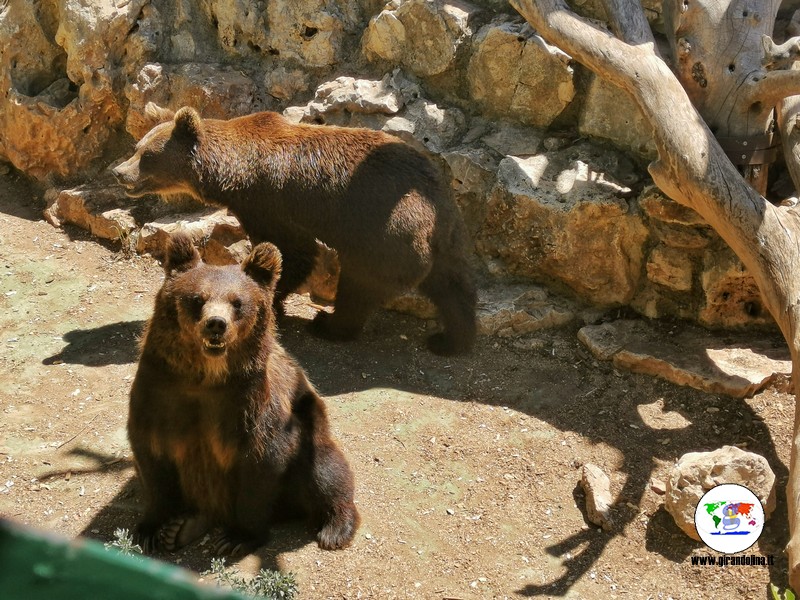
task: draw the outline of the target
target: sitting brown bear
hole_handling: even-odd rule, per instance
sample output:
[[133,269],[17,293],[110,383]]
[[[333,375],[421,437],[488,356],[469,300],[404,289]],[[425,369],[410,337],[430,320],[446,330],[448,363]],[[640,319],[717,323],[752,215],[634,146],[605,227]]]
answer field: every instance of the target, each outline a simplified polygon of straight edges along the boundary
[[170,240],[165,261],[166,279],[156,298],[154,313],[145,330],[140,361],[131,392],[128,434],[145,496],[145,514],[134,536],[147,552],[159,548],[173,550],[192,541],[213,527],[222,527],[211,547],[220,553],[248,551],[266,540],[270,525],[276,518],[306,514],[318,530],[318,545],[325,549],[338,549],[350,544],[360,521],[353,499],[354,477],[343,454],[331,435],[325,404],[308,381],[303,371],[276,341],[272,299],[281,268],[281,253],[270,243],[257,245],[241,267],[205,265],[188,237],[177,233]]
[[440,174],[424,155],[393,136],[374,130],[290,123],[278,113],[264,112],[226,121],[201,118],[195,110],[186,106],[174,114],[150,104],[147,111],[156,119],[173,119],[156,126],[141,139],[132,157],[112,170],[129,195],[186,193],[204,202],[227,207],[237,216],[253,242],[270,241],[280,248],[285,265],[276,295],[276,311],[287,294],[297,289],[312,272],[319,240],[337,251],[341,267],[334,313],[318,312],[312,330],[326,339],[352,339],[360,333],[365,322],[380,304],[415,286],[436,304],[445,329],[429,338],[428,348],[441,355],[469,352],[476,335],[476,290],[466,256],[466,232],[462,217]]

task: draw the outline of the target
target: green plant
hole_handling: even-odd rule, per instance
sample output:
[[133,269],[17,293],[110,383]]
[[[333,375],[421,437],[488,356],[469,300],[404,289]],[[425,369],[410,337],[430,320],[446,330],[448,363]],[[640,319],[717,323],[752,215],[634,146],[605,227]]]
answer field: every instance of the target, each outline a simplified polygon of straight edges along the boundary
[[771,593],[774,600],[794,600],[797,598],[790,588],[784,589],[784,593],[781,597],[778,587],[771,583],[770,588]]
[[134,556],[142,554],[142,549],[139,545],[134,543],[133,538],[127,529],[120,528],[114,531],[115,540],[105,543],[104,546],[107,550],[115,549],[120,553],[126,556]]
[[213,577],[216,581],[218,586],[224,585],[252,598],[266,598],[270,600],[294,600],[298,590],[295,578],[292,573],[284,574],[274,571],[261,569],[258,574],[249,580],[242,577],[235,567],[227,567],[224,559],[211,559],[211,569],[201,575]]

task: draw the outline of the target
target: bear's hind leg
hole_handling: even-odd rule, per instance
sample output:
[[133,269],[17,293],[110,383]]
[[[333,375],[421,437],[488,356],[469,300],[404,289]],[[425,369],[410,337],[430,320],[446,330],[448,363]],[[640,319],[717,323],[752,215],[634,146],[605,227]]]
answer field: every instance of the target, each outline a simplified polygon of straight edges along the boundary
[[321,310],[313,320],[311,328],[313,334],[324,339],[336,341],[346,341],[356,339],[361,332],[368,318],[374,313],[381,303],[392,296],[383,291],[372,289],[355,280],[345,271],[343,266],[339,280],[333,314]]
[[225,556],[239,558],[251,553],[266,541],[266,539],[258,539],[233,529],[223,528],[212,535],[209,541],[209,546],[213,556]]
[[360,524],[360,517],[354,502],[354,481],[352,472],[341,449],[333,442],[316,448],[317,458],[314,465],[313,482],[315,500],[313,504],[314,518],[318,529],[317,538],[319,547],[326,550],[334,550],[346,547],[351,543]]
[[445,356],[468,353],[474,344],[477,326],[475,311],[476,311],[477,297],[475,286],[466,264],[462,264],[459,268],[441,265],[441,259],[421,283],[418,288],[436,305],[444,327],[442,331],[429,337],[427,344],[429,349],[436,354]]

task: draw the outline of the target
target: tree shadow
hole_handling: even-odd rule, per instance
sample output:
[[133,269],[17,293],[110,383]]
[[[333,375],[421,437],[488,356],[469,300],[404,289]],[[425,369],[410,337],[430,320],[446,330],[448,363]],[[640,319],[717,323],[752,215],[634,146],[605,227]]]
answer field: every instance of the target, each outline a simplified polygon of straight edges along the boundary
[[[758,549],[774,555],[775,563],[769,567],[770,581],[786,586],[787,561],[782,549],[788,541],[785,489],[788,471],[777,454],[769,429],[745,400],[711,394],[644,375],[615,371],[611,364],[594,361],[572,334],[572,348],[559,357],[557,334],[539,332],[546,345],[540,351],[549,359],[520,369],[523,352],[489,338],[480,338],[470,357],[437,357],[422,349],[427,333],[414,318],[381,312],[371,321],[361,340],[348,344],[327,343],[309,336],[305,319],[287,318],[281,326],[282,343],[299,361],[323,395],[336,395],[375,388],[387,388],[511,408],[547,422],[562,432],[573,431],[592,444],[604,444],[619,450],[622,459],[615,471],[625,478],[621,489],[616,493],[611,532],[600,532],[594,527],[568,535],[545,549],[548,554],[562,558],[565,574],[545,584],[528,584],[515,592],[525,596],[563,596],[601,557],[607,545],[642,515],[638,509],[659,462],[668,464],[687,452],[710,451],[725,445],[746,444],[748,450],[764,456],[776,475],[778,506],[760,537]],[[647,550],[662,548],[661,554],[673,562],[685,561],[694,550],[703,551],[704,546],[682,534],[663,509],[648,517]],[[661,402],[660,412],[675,412],[688,423],[683,428],[663,430],[644,420],[640,407]],[[475,365],[498,368],[496,373],[479,373]],[[581,370],[580,378],[564,378],[564,371]],[[587,357],[575,365],[567,359],[575,355]],[[710,405],[721,410],[707,412]],[[754,353],[763,348],[753,345]]]
[[[775,554],[775,564],[770,567],[770,580],[785,587],[787,563],[781,550],[787,542],[785,484],[788,472],[776,453],[768,427],[746,402],[684,388],[644,375],[616,372],[609,363],[595,362],[577,341],[576,331],[540,332],[540,350],[521,350],[491,338],[480,338],[471,356],[441,358],[424,350],[424,340],[430,333],[421,320],[383,310],[376,315],[359,341],[339,344],[319,340],[307,333],[308,320],[292,316],[281,321],[280,336],[283,345],[295,356],[323,395],[331,396],[378,388],[401,390],[460,401],[507,407],[543,420],[562,432],[574,432],[593,444],[604,444],[619,451],[621,459],[616,471],[625,481],[615,495],[612,531],[602,532],[593,527],[566,534],[543,551],[560,559],[566,572],[548,583],[526,585],[515,592],[525,596],[564,596],[599,561],[610,542],[643,515],[638,510],[655,469],[687,452],[707,450],[747,441],[748,449],[765,457],[777,475],[779,505],[761,536],[759,549]],[[131,349],[144,322],[137,321],[72,332],[65,337],[70,344],[60,354],[65,361],[99,365],[136,361]],[[133,529],[141,513],[139,485],[133,477],[87,526],[82,534],[106,541],[113,539],[116,528]],[[662,508],[647,517],[646,548],[678,563],[704,547],[681,533]],[[298,522],[275,527],[272,539],[253,554],[263,567],[280,570],[280,556],[314,541],[314,533]],[[177,553],[158,557],[202,572],[210,568],[210,558],[196,543]],[[642,415],[641,407],[658,402],[660,411],[677,413],[688,423],[681,428],[664,431]],[[130,468],[130,464],[106,464],[98,454],[98,470]],[[708,413],[709,405],[723,409]],[[108,353],[101,356],[95,349],[100,347]],[[578,369],[579,376],[563,374]],[[540,360],[529,360],[538,351]]]
[[126,364],[135,362],[138,358],[138,341],[141,336],[145,323],[142,319],[134,321],[123,321],[88,329],[78,329],[67,332],[63,337],[67,345],[59,352],[42,360],[42,364],[49,365],[62,363],[79,364],[95,367],[113,364]]

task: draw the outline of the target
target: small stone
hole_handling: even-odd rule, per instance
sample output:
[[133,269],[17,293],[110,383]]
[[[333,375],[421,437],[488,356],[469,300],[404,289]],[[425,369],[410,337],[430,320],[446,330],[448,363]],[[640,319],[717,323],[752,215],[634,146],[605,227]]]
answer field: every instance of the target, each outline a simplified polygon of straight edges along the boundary
[[650,487],[653,492],[659,495],[665,495],[666,491],[666,483],[660,479],[652,478],[650,481]]
[[598,466],[586,463],[582,469],[580,483],[586,494],[586,507],[588,520],[606,530],[611,530],[610,509],[613,502],[610,490],[610,481],[608,477]]

